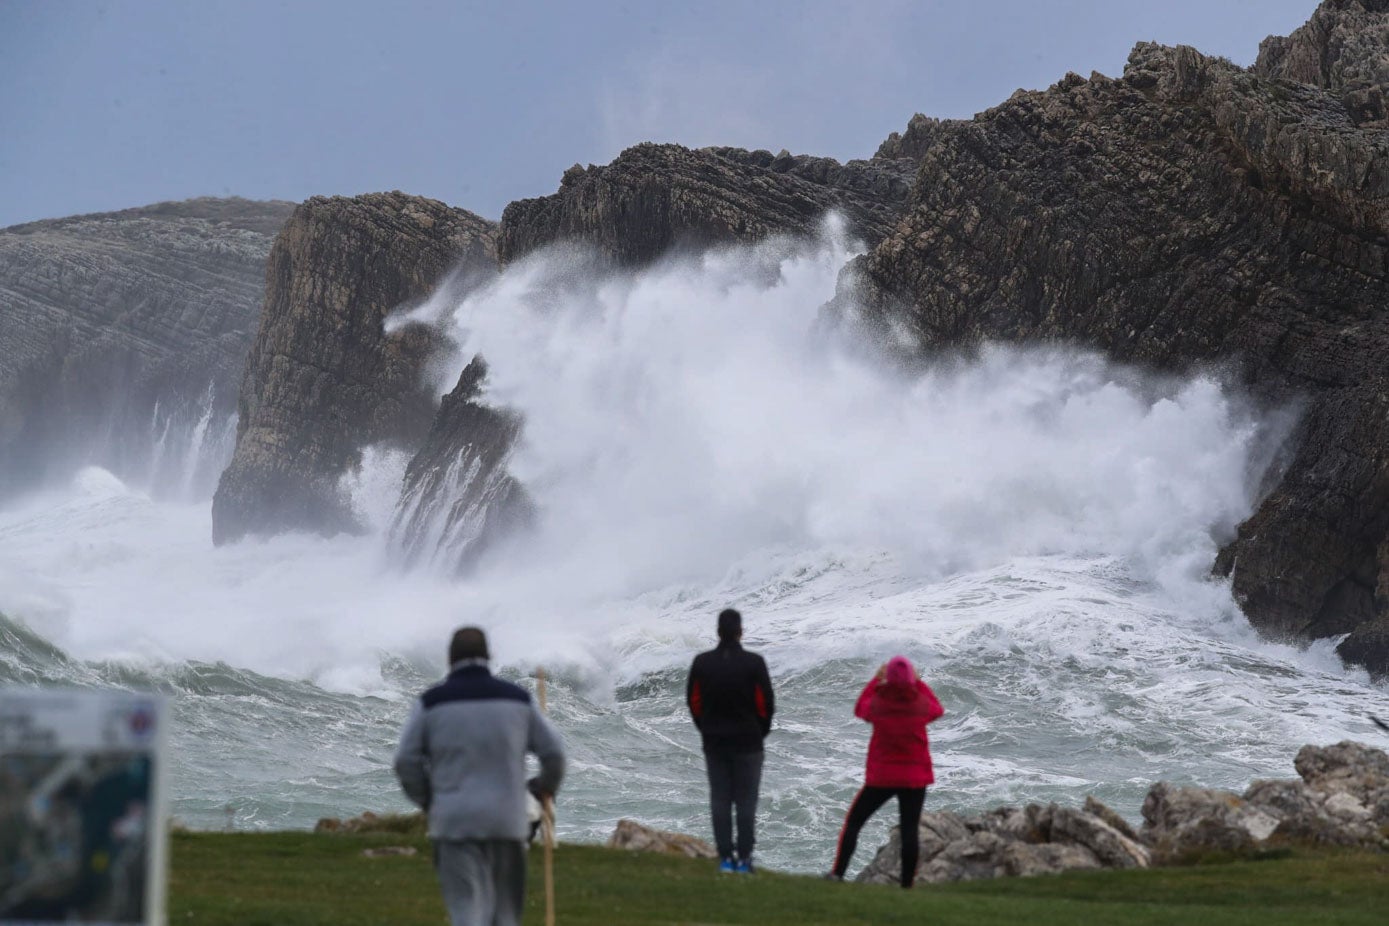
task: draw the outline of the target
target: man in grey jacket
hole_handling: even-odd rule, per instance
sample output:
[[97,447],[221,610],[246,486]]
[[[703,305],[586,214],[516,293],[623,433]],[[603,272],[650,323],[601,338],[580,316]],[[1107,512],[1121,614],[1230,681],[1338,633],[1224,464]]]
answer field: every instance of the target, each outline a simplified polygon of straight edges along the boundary
[[[529,832],[526,796],[528,788],[542,800],[557,793],[564,771],[564,751],[558,735],[521,687],[491,676],[487,640],[482,630],[467,626],[454,633],[449,650],[450,672],[445,681],[428,690],[416,701],[404,729],[394,762],[395,772],[407,796],[427,812],[429,836],[435,845],[435,865],[452,926],[515,926],[520,923],[525,897],[526,850]],[[534,753],[541,760],[539,777],[527,782],[525,759],[527,753]]]

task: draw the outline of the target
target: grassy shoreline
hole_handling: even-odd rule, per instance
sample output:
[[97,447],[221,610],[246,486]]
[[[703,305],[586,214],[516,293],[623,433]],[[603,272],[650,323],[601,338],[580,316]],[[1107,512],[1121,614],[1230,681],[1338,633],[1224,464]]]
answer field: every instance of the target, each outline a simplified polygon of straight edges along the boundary
[[[826,882],[813,878],[765,872],[752,877],[719,875],[711,863],[565,843],[555,851],[558,921],[564,924],[753,924],[757,926],[958,923],[972,926],[1077,923],[1116,924],[1385,924],[1389,909],[1389,854],[1359,852],[1296,852],[1284,858],[1140,871],[1070,873],[1061,876],[922,886],[908,893],[891,887]],[[172,837],[169,923],[205,926],[437,926],[445,922],[426,839],[396,834],[320,835],[290,832],[255,834],[177,833]],[[539,851],[532,858],[526,922],[543,923]],[[364,857],[364,848],[409,845],[419,850],[415,856]]]

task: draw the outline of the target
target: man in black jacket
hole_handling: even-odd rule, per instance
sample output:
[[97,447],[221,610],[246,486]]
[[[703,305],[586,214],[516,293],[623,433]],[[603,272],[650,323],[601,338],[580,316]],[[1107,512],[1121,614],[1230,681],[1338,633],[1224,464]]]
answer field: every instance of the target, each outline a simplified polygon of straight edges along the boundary
[[[687,684],[687,704],[702,738],[709,782],[713,830],[722,872],[753,872],[754,821],[763,761],[763,741],[769,732],[774,711],[774,697],[766,664],[761,656],[746,651],[741,647],[742,625],[740,612],[727,608],[718,615],[719,646],[694,658]],[[732,809],[737,808],[737,839],[735,856]]]

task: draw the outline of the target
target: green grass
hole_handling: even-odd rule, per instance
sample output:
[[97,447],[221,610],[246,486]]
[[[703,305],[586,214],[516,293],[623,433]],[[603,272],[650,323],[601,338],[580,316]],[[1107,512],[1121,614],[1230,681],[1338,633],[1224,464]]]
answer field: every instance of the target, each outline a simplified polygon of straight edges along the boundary
[[[745,924],[749,926],[893,924],[1044,926],[1050,924],[1374,924],[1389,923],[1389,854],[1296,852],[1285,857],[1135,872],[1096,872],[940,886],[922,885],[908,893],[894,887],[828,883],[816,879],[763,872],[753,877],[718,875],[712,864],[565,844],[554,853],[559,924]],[[304,833],[241,834],[174,834],[169,917],[172,926],[414,926],[441,926],[445,921],[426,840],[389,834],[319,835]],[[544,923],[540,850],[532,851],[527,924]],[[365,858],[364,847],[411,844],[421,850],[416,857]]]

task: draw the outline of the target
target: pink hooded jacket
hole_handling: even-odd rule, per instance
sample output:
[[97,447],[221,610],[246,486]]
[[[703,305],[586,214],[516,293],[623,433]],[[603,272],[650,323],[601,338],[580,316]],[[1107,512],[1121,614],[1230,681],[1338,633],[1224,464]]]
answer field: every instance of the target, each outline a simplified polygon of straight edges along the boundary
[[882,680],[875,676],[860,694],[854,714],[874,726],[867,757],[865,784],[871,787],[900,788],[920,788],[935,783],[926,725],[944,715],[943,708],[929,686],[920,680],[910,662],[905,657],[895,656],[888,662]]

